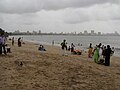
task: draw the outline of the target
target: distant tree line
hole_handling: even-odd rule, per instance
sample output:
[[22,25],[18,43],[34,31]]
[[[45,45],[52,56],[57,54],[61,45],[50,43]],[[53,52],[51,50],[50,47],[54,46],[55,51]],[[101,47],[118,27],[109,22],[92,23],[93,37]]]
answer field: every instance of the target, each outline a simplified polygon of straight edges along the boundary
[[0,35],[5,35],[7,38],[9,35],[6,31],[5,33],[5,29],[4,31],[1,27],[0,30]]

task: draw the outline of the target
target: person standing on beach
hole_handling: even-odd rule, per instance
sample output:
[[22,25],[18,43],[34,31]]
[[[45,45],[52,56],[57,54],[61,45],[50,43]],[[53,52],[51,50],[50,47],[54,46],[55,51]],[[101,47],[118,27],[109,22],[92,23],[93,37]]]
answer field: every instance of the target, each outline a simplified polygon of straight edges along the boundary
[[75,46],[72,42],[71,44],[71,53],[74,52],[74,48]]
[[21,38],[19,36],[18,41],[18,47],[21,47]]
[[0,56],[2,53],[2,36],[0,34]]
[[54,39],[52,42],[52,46],[54,46]]
[[62,43],[61,42],[62,50],[64,50],[64,54],[66,54],[67,47],[67,43],[65,39],[64,39]]
[[88,58],[92,58],[92,53],[93,49],[92,44],[91,42],[88,50]]
[[2,45],[4,52],[5,56],[6,55],[6,51],[5,46],[6,42],[6,38],[3,33],[2,38]]
[[99,55],[99,51],[97,47],[95,47],[93,58],[94,62],[97,63],[98,63]]
[[14,37],[12,37],[12,44],[14,47]]
[[110,47],[110,45],[107,45],[106,53],[105,58],[105,66],[109,66],[110,64],[110,56],[112,51]]

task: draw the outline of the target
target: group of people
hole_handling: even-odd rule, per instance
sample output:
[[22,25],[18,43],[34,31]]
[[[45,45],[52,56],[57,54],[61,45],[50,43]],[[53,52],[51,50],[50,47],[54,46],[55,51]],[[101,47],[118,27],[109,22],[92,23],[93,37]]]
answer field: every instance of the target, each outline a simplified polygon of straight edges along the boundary
[[[65,39],[64,39],[62,43],[61,42],[61,46],[62,50],[67,51],[65,50],[71,51],[72,55],[73,54],[81,55],[82,52],[80,50],[76,49],[75,50],[75,46],[74,43],[70,43],[72,44],[68,47],[67,48],[67,43]],[[65,51],[64,53],[66,53]]]
[[[23,36],[21,41],[21,37],[19,37],[18,40],[18,47],[19,47],[23,46],[21,45],[24,44],[23,40]],[[12,37],[12,46],[14,46],[14,37]]]
[[4,34],[0,34],[0,55],[2,55],[2,50],[6,56],[6,48],[5,50],[6,42],[6,36],[5,38]]
[[40,51],[46,51],[46,50],[43,45],[40,45],[38,49]]
[[92,44],[91,42],[88,50],[88,58],[93,58],[94,62],[97,63],[104,64],[105,66],[109,66],[110,64],[110,57],[114,52],[113,50],[112,52],[112,48],[111,50],[110,45],[105,46],[100,43],[99,44],[98,46],[97,44],[93,50]]

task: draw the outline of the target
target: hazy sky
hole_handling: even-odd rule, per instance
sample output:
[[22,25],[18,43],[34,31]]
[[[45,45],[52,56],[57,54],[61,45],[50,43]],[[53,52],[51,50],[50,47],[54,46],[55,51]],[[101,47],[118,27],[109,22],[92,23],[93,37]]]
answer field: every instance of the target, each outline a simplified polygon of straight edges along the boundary
[[120,34],[120,0],[0,0],[0,27],[4,29],[9,32],[12,31],[18,30],[23,31],[36,31],[40,30],[43,32],[82,32],[86,29],[89,33],[91,30],[95,30],[95,32],[99,32],[100,31],[106,33],[110,33],[116,31],[118,31]]

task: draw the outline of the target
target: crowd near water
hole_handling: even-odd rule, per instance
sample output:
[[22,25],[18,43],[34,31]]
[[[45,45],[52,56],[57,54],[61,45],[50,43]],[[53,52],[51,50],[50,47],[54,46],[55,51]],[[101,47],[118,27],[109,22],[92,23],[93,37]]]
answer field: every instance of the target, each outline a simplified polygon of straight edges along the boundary
[[[84,40],[83,37],[82,38],[78,37],[78,38],[73,36],[69,36],[69,44],[65,38],[64,40],[63,38],[63,41],[61,43],[57,42],[56,45],[61,45],[61,49],[64,51],[69,50],[67,51],[71,51],[71,54],[77,54],[81,55],[82,51],[86,51],[84,50],[85,48],[85,46],[88,51],[88,58],[93,58],[93,59],[95,63],[104,64],[105,66],[109,66],[110,64],[110,59],[111,55],[113,55],[115,51],[115,47],[114,49],[113,45],[111,49],[111,45],[109,45],[113,43],[113,42],[106,41],[106,43],[110,43],[109,44],[105,45],[100,42],[102,42],[105,40],[100,39],[104,37],[99,38],[100,41],[95,41],[99,43],[100,44],[96,44],[94,47],[91,45],[95,44],[93,37],[92,37],[88,39],[88,41],[86,41],[85,40],[83,44],[83,41],[79,42],[77,45],[74,44],[77,39],[79,41],[78,39],[80,39]],[[0,37],[0,56],[2,53],[2,51],[4,51],[5,56],[6,54],[6,49],[5,47],[7,39],[4,35],[1,34]],[[23,36],[17,37],[15,35],[15,38],[14,37],[13,35],[11,40],[11,37],[9,40],[13,41],[12,42],[13,47],[14,45],[14,39],[15,39],[19,40],[18,41],[18,47],[21,47],[21,42],[23,43]],[[35,43],[36,42],[38,43],[42,43],[43,42],[39,41],[39,38],[41,41],[41,37],[43,40],[44,42],[44,38],[42,37],[38,36],[40,37],[36,36],[36,39],[35,38],[34,38],[30,38],[30,35],[28,40],[24,35],[24,37],[25,37],[25,41],[34,41],[34,40],[35,39]],[[53,39],[55,40],[50,40],[48,37],[47,39],[51,41],[51,44],[54,45],[56,40],[55,36],[52,37],[54,37]],[[46,51],[44,48],[43,50],[44,46],[42,45],[41,44],[38,50]],[[88,48],[87,45],[86,46],[85,43],[86,42],[86,45],[89,42],[89,39],[90,39],[90,43]],[[58,39],[61,39],[61,35]],[[70,41],[71,39],[71,45],[70,43],[69,45]],[[77,46],[80,48],[75,48]],[[72,38],[76,38],[76,40],[75,39]],[[64,54],[66,54],[65,51]],[[48,43],[50,44],[49,41]],[[84,48],[82,48],[83,46]],[[3,50],[1,49],[3,48]]]
[[99,43],[101,43],[106,46],[109,45],[110,45],[112,49],[113,46],[115,50],[114,55],[116,56],[120,56],[120,36],[77,36],[61,35],[18,35],[14,36],[10,36],[11,38],[14,37],[16,41],[19,37],[22,37],[22,40],[24,37],[24,41],[28,41],[42,44],[46,44],[50,45],[53,44],[59,46],[60,46],[60,44],[65,38],[67,41],[68,48],[71,44],[71,43],[75,43],[73,44],[77,47],[74,48],[85,50],[83,51],[87,51],[88,48],[90,43],[92,43],[93,48],[94,47]]

